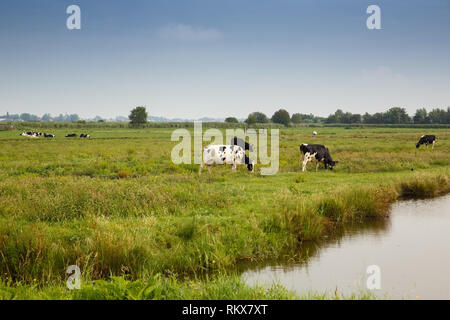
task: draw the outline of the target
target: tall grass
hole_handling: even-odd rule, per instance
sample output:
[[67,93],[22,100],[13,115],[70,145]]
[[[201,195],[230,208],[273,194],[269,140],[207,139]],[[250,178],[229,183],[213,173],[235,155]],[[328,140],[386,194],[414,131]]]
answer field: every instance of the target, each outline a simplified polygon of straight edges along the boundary
[[180,281],[173,277],[163,277],[159,275],[151,277],[134,281],[127,280],[123,277],[111,277],[109,281],[101,280],[92,281],[82,284],[80,290],[68,290],[63,286],[52,286],[41,288],[35,285],[24,285],[19,283],[13,284],[5,282],[0,282],[0,300],[80,300],[253,300],[257,299],[270,300],[315,299],[321,300],[328,299],[360,299],[377,299],[371,292],[359,292],[349,295],[332,294],[328,293],[308,292],[302,295],[298,295],[275,283],[268,287],[247,285],[242,279],[236,276],[221,277],[208,281]]
[[[385,217],[388,213],[389,204],[404,194],[406,184],[409,189],[424,185],[435,193],[449,191],[449,179],[438,175],[418,178],[382,187],[343,187],[331,193],[302,197],[291,195],[278,195],[271,204],[244,203],[236,212],[228,212],[230,205],[214,201],[221,198],[219,193],[197,192],[198,204],[183,205],[188,193],[177,196],[167,194],[156,199],[137,198],[131,193],[125,193],[133,202],[117,201],[118,195],[128,189],[106,188],[100,200],[90,203],[89,197],[73,195],[55,202],[52,194],[39,193],[35,199],[30,193],[38,188],[36,184],[23,189],[20,204],[15,192],[8,202],[2,201],[0,232],[0,273],[18,281],[32,282],[36,278],[42,283],[62,280],[66,277],[64,270],[69,264],[76,264],[86,271],[90,279],[106,278],[111,275],[127,274],[134,279],[158,273],[185,275],[199,275],[209,272],[225,272],[240,261],[264,260],[296,247],[299,242],[315,240],[332,233],[336,224],[351,222],[361,222],[368,218]],[[82,184],[68,185],[71,190],[82,190]],[[237,199],[230,199],[229,204],[239,202],[239,194]],[[161,208],[152,207],[155,201]],[[166,214],[160,213],[165,208]]]

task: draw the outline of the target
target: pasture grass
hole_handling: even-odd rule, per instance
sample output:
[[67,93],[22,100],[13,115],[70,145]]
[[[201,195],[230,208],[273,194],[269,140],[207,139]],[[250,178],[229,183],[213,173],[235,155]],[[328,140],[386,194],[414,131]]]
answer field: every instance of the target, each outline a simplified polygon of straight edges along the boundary
[[123,277],[111,277],[108,281],[102,280],[91,281],[83,284],[79,290],[69,290],[63,286],[48,286],[41,288],[36,285],[25,285],[18,283],[12,285],[8,283],[0,283],[0,300],[253,300],[257,299],[272,300],[304,300],[308,299],[323,300],[372,300],[378,298],[371,293],[364,291],[346,295],[342,295],[336,292],[334,294],[327,292],[308,292],[302,295],[295,294],[277,283],[267,287],[257,285],[250,286],[237,276],[225,276],[209,281],[180,281],[174,277],[163,277],[159,274],[151,277],[134,281],[127,280]]
[[[242,263],[253,263],[293,254],[306,242],[321,239],[333,234],[337,226],[349,223],[363,223],[366,218],[386,218],[391,202],[403,198],[432,197],[450,192],[450,133],[447,129],[381,128],[361,129],[321,128],[318,137],[312,138],[309,128],[290,128],[280,130],[280,171],[272,177],[249,173],[242,166],[235,174],[227,167],[214,167],[211,174],[197,175],[198,165],[174,165],[170,159],[171,148],[177,143],[169,141],[172,129],[86,128],[80,130],[93,136],[90,140],[64,138],[65,134],[75,130],[58,128],[51,132],[58,136],[54,139],[29,139],[19,136],[20,131],[0,131],[0,264],[1,294],[3,298],[44,298],[48,295],[56,298],[128,298],[128,287],[143,290],[149,285],[162,292],[169,286],[172,293],[145,293],[144,298],[182,298],[191,281],[202,288],[197,296],[189,290],[185,297],[200,298],[225,298],[228,286],[241,288],[235,293],[250,298],[295,298],[279,287],[272,290],[250,288],[227,276]],[[329,147],[332,157],[340,162],[333,171],[320,170],[315,172],[312,164],[307,172],[301,172],[298,146],[302,143],[321,143]],[[73,263],[81,267],[84,283],[101,280],[79,292],[59,293],[67,278],[64,270]],[[414,148],[419,136],[428,133],[436,134],[437,138],[435,149]]]

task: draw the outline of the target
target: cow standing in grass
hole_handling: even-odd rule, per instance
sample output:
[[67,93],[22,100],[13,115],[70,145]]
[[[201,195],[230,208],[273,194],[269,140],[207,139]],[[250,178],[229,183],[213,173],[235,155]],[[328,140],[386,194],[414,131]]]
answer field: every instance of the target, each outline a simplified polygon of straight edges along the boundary
[[420,139],[416,145],[416,148],[418,148],[423,144],[425,144],[427,148],[430,143],[432,146],[432,150],[434,147],[436,138],[435,135],[423,135]]
[[309,161],[316,160],[316,172],[320,161],[323,161],[326,170],[329,167],[331,171],[338,161],[333,161],[329,153],[329,150],[325,146],[316,144],[303,144],[300,146],[300,150],[302,157],[302,172],[306,171],[306,166]]
[[241,147],[236,145],[211,145],[204,148],[203,153],[203,159],[201,164],[199,168],[199,174],[201,174],[202,169],[205,164],[208,168],[208,172],[210,172],[210,167],[215,164],[232,164],[232,170],[235,171],[237,165],[246,164],[249,171],[252,172],[254,171],[254,161],[250,160],[248,156],[245,154],[245,150]]

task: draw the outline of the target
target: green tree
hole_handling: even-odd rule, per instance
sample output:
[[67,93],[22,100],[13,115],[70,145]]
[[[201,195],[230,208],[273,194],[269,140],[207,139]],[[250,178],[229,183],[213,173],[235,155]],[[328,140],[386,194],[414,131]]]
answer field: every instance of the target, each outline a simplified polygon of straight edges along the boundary
[[335,114],[331,114],[326,118],[325,122],[328,123],[339,123],[339,120]]
[[291,122],[295,124],[300,124],[302,121],[302,115],[300,113],[296,113],[291,116]]
[[343,123],[348,123],[346,124],[352,123],[352,116],[353,116],[350,112],[346,112],[345,114],[344,112],[340,118],[340,122]]
[[436,108],[434,109],[433,109],[429,112],[428,116],[431,123],[445,123],[446,117],[446,111],[442,109]]
[[20,115],[20,119],[24,121],[32,121],[32,115],[28,113],[23,113],[21,114]]
[[225,120],[226,123],[237,123],[239,122],[237,118],[233,117],[227,117]]
[[253,112],[252,115],[254,115],[256,118],[257,123],[268,123],[269,121],[269,120],[265,114],[261,112]]
[[131,110],[131,112],[129,116],[130,122],[132,124],[142,124],[147,122],[147,112],[145,107],[143,106],[139,106]]
[[384,119],[385,117],[385,122],[391,124],[395,124],[410,123],[411,119],[404,108],[397,107],[393,107],[388,110],[385,114]]
[[245,123],[249,124],[249,125],[257,123],[257,119],[256,115],[253,114],[255,113],[251,113],[251,115],[250,113],[245,121]]
[[[345,120],[346,115],[341,109],[337,109],[335,113],[328,116],[326,120],[326,123],[341,123],[346,121],[346,118]],[[348,114],[349,121],[350,121],[350,115]]]
[[56,122],[61,122],[65,121],[65,118],[63,114],[59,114],[59,116],[55,117],[54,120]]
[[51,120],[52,119],[50,114],[48,113],[47,113],[43,115],[41,119],[41,120],[46,122]]
[[79,116],[76,114],[73,114],[69,115],[69,121],[72,122],[77,122],[79,120]]
[[351,117],[351,123],[360,123],[362,121],[362,117],[361,114],[352,114]]
[[422,124],[427,123],[429,122],[427,112],[425,108],[420,108],[422,109],[417,109],[415,114],[413,118],[414,123]]
[[338,123],[342,122],[343,116],[344,118],[344,113],[341,109],[337,109],[334,115],[335,115],[336,118]]
[[283,125],[288,126],[290,123],[290,116],[288,112],[284,109],[280,109],[274,113],[271,119],[273,123],[285,124]]
[[363,124],[364,123],[373,123],[373,116],[366,112],[362,117]]

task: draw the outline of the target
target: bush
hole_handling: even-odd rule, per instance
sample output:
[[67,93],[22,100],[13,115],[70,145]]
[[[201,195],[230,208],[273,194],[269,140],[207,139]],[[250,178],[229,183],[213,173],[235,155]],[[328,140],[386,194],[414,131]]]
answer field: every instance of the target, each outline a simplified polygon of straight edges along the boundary
[[272,121],[275,123],[284,124],[282,125],[288,126],[290,123],[290,117],[289,113],[285,110],[284,109],[280,109],[274,113],[272,117]]
[[226,123],[239,123],[238,119],[234,117],[227,117],[225,120]]

